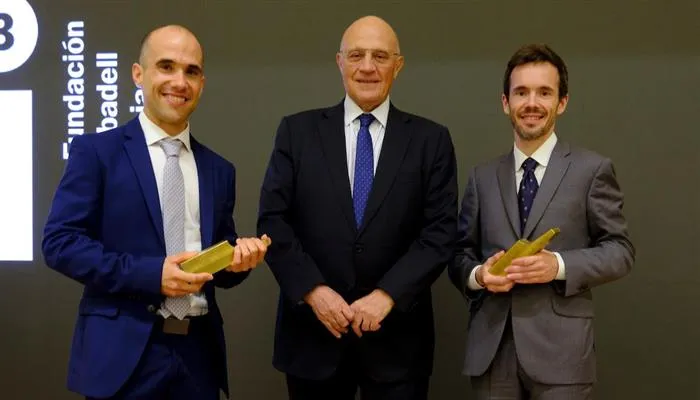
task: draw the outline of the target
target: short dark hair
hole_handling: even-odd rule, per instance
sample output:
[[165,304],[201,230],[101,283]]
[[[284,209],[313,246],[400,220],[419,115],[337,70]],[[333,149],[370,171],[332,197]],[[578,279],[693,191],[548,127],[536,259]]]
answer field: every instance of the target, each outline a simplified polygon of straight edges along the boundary
[[558,91],[560,100],[568,94],[568,73],[566,65],[561,57],[546,44],[528,44],[518,49],[512,56],[508,62],[503,81],[503,94],[507,97],[509,96],[512,71],[518,66],[531,63],[550,63],[557,69],[559,77]]
[[154,29],[145,34],[142,38],[140,42],[139,52],[138,57],[138,61],[136,61],[140,64],[143,63],[143,60],[146,48],[147,43],[155,29]]

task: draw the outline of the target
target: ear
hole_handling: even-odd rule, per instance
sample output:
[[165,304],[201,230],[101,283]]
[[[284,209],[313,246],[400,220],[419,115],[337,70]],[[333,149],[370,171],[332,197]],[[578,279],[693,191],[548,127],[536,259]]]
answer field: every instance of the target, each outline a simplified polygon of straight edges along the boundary
[[142,87],[143,73],[143,68],[138,63],[134,63],[132,66],[132,79],[135,85],[140,88]]
[[510,115],[510,110],[508,98],[505,94],[502,94],[501,96],[503,112],[507,115]]
[[569,95],[567,94],[566,96],[562,97],[559,101],[557,108],[557,115],[559,115],[563,114],[568,104],[569,99]]
[[336,53],[336,63],[342,75],[342,69],[343,71],[342,64],[342,55],[340,51]]
[[200,91],[200,97],[203,92],[205,87],[206,79],[206,77],[204,76],[202,76]]
[[394,71],[393,76],[394,74],[394,79],[396,79],[399,73],[402,69],[404,65],[405,61],[404,57],[402,56],[398,56],[396,64],[394,68]]

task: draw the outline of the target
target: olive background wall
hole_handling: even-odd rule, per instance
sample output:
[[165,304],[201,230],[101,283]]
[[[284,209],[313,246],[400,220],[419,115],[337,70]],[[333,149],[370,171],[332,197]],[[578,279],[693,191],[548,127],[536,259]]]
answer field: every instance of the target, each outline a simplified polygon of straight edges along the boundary
[[[528,42],[548,42],[565,60],[570,68],[570,104],[557,126],[558,137],[612,157],[625,195],[625,211],[638,258],[630,277],[594,290],[596,306],[596,345],[599,369],[596,399],[700,399],[700,263],[696,255],[700,198],[700,134],[697,115],[700,110],[700,1],[674,1],[425,1],[334,1],[94,0],[29,0],[39,20],[39,43],[31,59],[20,70],[0,75],[1,90],[24,88],[34,89],[35,197],[34,209],[35,255],[33,263],[0,263],[0,386],[3,399],[78,399],[65,389],[66,365],[81,286],[45,267],[38,246],[50,202],[64,164],[59,148],[66,137],[66,65],[61,59],[68,21],[85,21],[87,131],[93,131],[99,122],[98,75],[94,52],[118,51],[120,123],[129,120],[134,91],[129,67],[136,58],[141,37],[152,28],[165,23],[184,23],[198,35],[205,49],[207,84],[199,108],[192,118],[192,133],[235,164],[238,171],[236,217],[240,235],[254,234],[259,191],[276,128],[283,114],[339,103],[344,93],[334,58],[343,29],[357,17],[371,13],[384,17],[397,31],[407,63],[394,86],[392,101],[401,109],[431,118],[450,127],[458,158],[461,191],[471,166],[509,150],[512,140],[510,125],[500,106],[503,70],[514,49]],[[219,292],[228,344],[229,373],[233,399],[284,399],[286,395],[283,375],[271,367],[272,343],[278,287],[267,266],[261,266],[239,288]],[[461,375],[467,316],[465,304],[444,273],[434,287],[437,340],[430,399],[470,399],[468,380]],[[11,195],[10,188],[1,188],[3,197]]]

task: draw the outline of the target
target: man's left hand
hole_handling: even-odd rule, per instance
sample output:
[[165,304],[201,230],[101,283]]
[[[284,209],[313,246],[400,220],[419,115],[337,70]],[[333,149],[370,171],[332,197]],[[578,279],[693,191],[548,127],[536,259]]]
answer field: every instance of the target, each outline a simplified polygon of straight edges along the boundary
[[544,250],[532,256],[516,258],[512,261],[510,266],[505,269],[506,277],[519,284],[527,284],[548,283],[555,279],[559,270],[559,266],[558,261],[555,255],[548,251]]
[[267,235],[264,235],[260,238],[237,238],[231,264],[226,269],[227,271],[234,272],[244,272],[252,269],[261,263],[264,259],[268,246],[271,242]]
[[372,293],[353,302],[350,307],[354,313],[354,317],[352,323],[353,330],[358,337],[362,337],[362,331],[377,331],[381,326],[380,324],[393,308],[394,304],[394,300],[383,290],[379,289],[375,289]]

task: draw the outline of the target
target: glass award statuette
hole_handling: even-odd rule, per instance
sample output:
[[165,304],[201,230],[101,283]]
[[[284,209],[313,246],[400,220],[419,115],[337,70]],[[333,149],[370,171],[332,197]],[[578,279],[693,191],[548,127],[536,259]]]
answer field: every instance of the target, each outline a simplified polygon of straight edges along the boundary
[[[207,272],[213,274],[229,266],[231,263],[234,251],[234,247],[228,241],[224,240],[204,250],[195,256],[185,261],[180,264],[181,269],[190,273],[196,273]],[[271,239],[265,235],[261,239],[267,247],[271,245]]]
[[555,236],[560,232],[560,228],[552,228],[533,241],[531,242],[522,238],[515,243],[508,250],[497,262],[493,264],[489,270],[490,275],[505,276],[505,270],[511,263],[516,258],[534,255],[544,249]]

